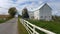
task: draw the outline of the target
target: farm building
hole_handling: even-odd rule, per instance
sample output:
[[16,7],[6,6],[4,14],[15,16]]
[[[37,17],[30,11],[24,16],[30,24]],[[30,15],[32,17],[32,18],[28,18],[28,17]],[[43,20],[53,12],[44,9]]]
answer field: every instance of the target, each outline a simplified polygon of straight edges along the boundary
[[48,20],[48,21],[52,19],[52,8],[46,3],[43,4],[39,7],[36,9],[34,9],[33,14],[32,12],[33,16],[29,15],[31,17],[35,16],[34,17],[34,19],[41,20]]
[[3,20],[9,19],[7,18],[11,16],[9,15],[0,15],[0,20],[4,19]]
[[34,12],[32,11],[30,11],[28,12],[29,16],[30,19],[34,19]]

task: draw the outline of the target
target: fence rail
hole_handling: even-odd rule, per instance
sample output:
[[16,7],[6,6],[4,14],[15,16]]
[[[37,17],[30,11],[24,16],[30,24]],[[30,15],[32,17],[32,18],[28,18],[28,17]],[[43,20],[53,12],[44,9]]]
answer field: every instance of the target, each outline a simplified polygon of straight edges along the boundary
[[20,19],[21,22],[24,26],[28,32],[30,34],[41,34],[37,32],[36,29],[37,29],[47,34],[57,34],[55,33],[42,28],[30,23],[30,22],[27,21],[23,19]]

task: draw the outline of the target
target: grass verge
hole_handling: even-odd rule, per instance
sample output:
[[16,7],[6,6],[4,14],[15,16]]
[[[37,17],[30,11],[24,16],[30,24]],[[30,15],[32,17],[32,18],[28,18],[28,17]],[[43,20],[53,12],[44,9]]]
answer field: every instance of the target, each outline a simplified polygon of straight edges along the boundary
[[24,26],[20,23],[20,22],[18,17],[18,34],[28,34],[28,33]]

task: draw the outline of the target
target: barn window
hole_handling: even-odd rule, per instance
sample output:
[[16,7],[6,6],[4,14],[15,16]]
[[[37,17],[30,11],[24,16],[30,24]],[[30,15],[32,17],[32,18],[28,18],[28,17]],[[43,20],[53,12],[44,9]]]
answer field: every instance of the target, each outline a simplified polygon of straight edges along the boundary
[[43,18],[43,16],[40,17]]
[[50,16],[49,17],[50,19]]
[[33,18],[34,18],[34,16],[30,17]]
[[44,17],[47,18],[47,16]]

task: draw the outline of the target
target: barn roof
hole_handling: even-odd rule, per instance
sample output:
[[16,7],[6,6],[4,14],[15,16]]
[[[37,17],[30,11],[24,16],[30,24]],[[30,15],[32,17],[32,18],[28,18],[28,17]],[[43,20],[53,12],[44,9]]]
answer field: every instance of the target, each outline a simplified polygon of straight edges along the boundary
[[35,11],[40,9],[45,5],[49,5],[46,3],[41,4],[38,8],[36,8],[33,10],[30,11]]

